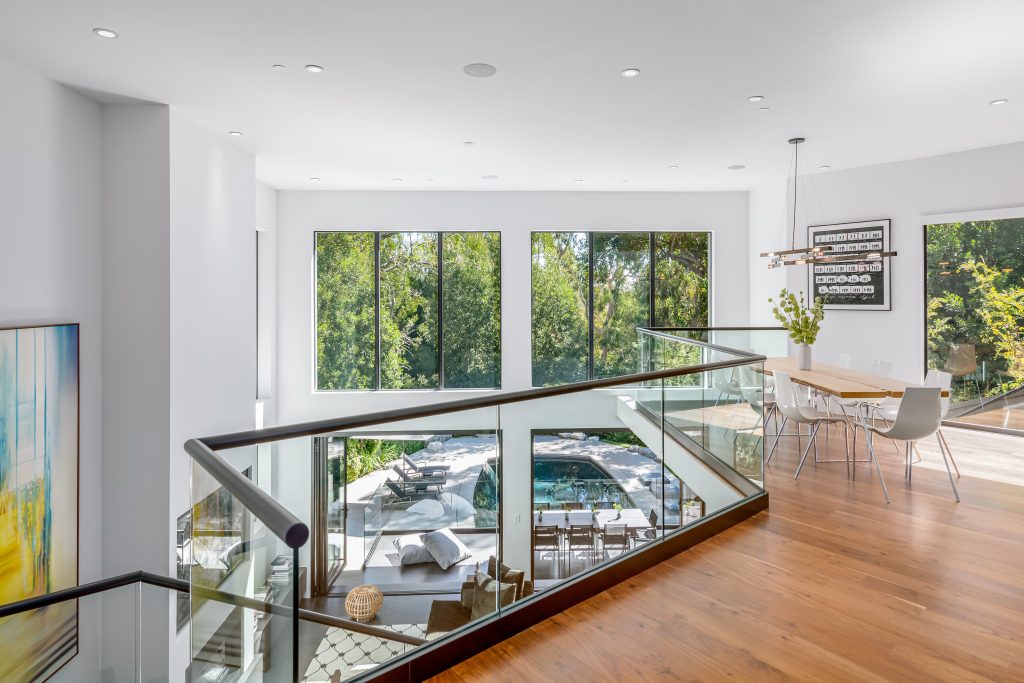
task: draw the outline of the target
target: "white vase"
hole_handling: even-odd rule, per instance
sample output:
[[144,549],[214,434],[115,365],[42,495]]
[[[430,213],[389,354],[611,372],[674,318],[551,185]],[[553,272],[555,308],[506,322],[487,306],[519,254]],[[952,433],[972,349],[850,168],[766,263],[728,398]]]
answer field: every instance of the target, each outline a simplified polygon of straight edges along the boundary
[[797,352],[798,366],[800,370],[811,370],[812,360],[811,346],[807,344],[796,344]]

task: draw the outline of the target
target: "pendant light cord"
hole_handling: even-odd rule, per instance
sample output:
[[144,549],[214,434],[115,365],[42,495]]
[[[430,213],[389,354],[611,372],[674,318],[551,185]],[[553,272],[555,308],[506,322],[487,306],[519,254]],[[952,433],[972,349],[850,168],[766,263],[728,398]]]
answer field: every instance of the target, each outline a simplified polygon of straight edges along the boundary
[[791,241],[790,249],[795,249],[796,218],[797,204],[798,176],[799,146],[800,143],[795,143],[794,146],[793,201],[792,218]]

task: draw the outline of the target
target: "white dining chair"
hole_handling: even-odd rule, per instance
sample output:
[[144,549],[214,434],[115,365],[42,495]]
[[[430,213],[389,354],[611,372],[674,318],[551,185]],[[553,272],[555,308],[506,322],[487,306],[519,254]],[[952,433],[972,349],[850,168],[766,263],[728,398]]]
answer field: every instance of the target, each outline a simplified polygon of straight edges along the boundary
[[893,370],[893,362],[886,360],[876,359],[873,363],[873,370],[874,374],[886,377],[891,377]]
[[[820,411],[812,407],[799,405],[796,399],[792,381],[788,373],[778,371],[774,373],[776,384],[776,404],[780,413],[785,417],[780,430],[784,429],[786,422],[791,421],[797,425],[797,434],[799,439],[799,426],[803,423],[812,427],[807,445],[804,449],[794,475],[794,479],[798,478],[807,456],[813,447],[817,456],[816,441],[816,436],[821,424],[840,423],[844,425],[844,444],[846,448],[846,461],[848,476],[850,471],[850,460],[848,424],[845,418],[831,415],[826,412]],[[778,443],[778,438],[772,450],[773,453]]]
[[[940,392],[940,421],[946,419],[951,407],[951,396],[950,392],[952,381],[951,373],[931,368],[926,375],[923,386],[928,387],[936,387],[947,392],[947,396],[942,397]],[[894,398],[886,398],[870,407],[872,417],[881,418],[887,427],[895,420],[902,400]],[[945,448],[958,478],[960,477],[959,470],[950,448],[940,427],[936,432],[936,438],[941,442],[940,446]],[[915,443],[913,450],[921,460],[920,453]]]
[[[894,440],[905,441],[905,470],[909,484],[911,471],[911,452],[914,442],[937,433],[941,423],[941,389],[937,387],[906,387],[894,421],[888,428],[882,428],[866,421],[862,424],[866,434],[869,453],[875,465],[887,504],[890,499],[874,446],[875,435]],[[960,498],[953,478],[945,448],[941,439],[939,443],[955,499],[958,503]]]
[[[777,408],[774,395],[768,387],[764,386],[764,373],[757,373],[749,366],[739,366],[740,389],[742,397],[757,415],[758,419],[752,427],[746,428],[756,432],[760,426],[766,431],[769,420],[774,416],[776,432],[779,428],[779,422],[777,416]],[[734,441],[735,442],[741,430],[735,430]]]

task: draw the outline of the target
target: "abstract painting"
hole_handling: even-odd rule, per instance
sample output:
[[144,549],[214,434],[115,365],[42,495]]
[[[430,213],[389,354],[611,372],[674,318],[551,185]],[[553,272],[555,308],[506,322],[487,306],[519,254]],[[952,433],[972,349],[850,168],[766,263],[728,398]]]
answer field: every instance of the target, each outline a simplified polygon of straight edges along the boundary
[[[77,585],[78,573],[79,331],[77,324],[8,329],[0,329],[0,604],[10,603]],[[0,619],[0,681],[41,681],[48,678],[78,653],[78,610],[76,601],[70,601]]]

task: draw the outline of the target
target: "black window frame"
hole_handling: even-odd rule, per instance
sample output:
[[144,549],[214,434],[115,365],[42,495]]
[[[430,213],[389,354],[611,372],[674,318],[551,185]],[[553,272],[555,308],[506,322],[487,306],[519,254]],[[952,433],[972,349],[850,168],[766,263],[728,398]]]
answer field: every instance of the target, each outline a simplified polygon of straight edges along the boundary
[[[415,392],[450,391],[494,391],[502,389],[502,321],[501,317],[502,295],[502,231],[496,229],[486,230],[438,230],[416,229],[366,230],[332,230],[324,229],[313,231],[313,257],[312,278],[313,316],[312,339],[313,373],[312,380],[314,393],[389,392],[406,391]],[[322,389],[318,384],[320,358],[317,349],[318,334],[317,249],[320,234],[344,233],[373,235],[374,245],[374,351],[373,386],[365,389],[352,388]],[[427,388],[382,388],[381,383],[381,305],[380,249],[382,237],[397,233],[433,234],[436,238],[437,280],[437,360],[438,386]],[[498,380],[494,386],[480,387],[445,387],[443,332],[444,328],[443,281],[444,268],[443,263],[444,235],[469,234],[497,235],[498,251],[496,279],[498,284],[498,305],[499,309],[497,343]]]
[[594,364],[595,337],[594,332],[594,266],[595,262],[594,241],[594,234],[614,234],[631,233],[648,234],[648,316],[646,322],[646,327],[658,327],[657,320],[656,286],[657,258],[656,236],[662,234],[703,234],[707,236],[707,278],[708,282],[706,307],[707,313],[707,320],[704,326],[711,326],[713,311],[713,275],[714,271],[713,254],[714,231],[710,229],[702,230],[629,230],[625,229],[598,230],[546,229],[530,231],[531,297],[531,343],[530,348],[531,386],[537,387],[533,377],[534,364],[533,360],[532,325],[533,315],[532,296],[533,290],[532,271],[534,236],[540,234],[583,234],[587,235],[588,273],[588,305],[587,318],[588,338],[587,381],[595,379]]

